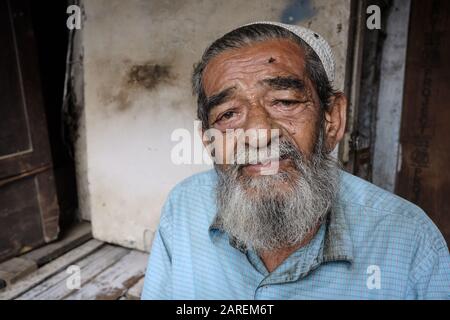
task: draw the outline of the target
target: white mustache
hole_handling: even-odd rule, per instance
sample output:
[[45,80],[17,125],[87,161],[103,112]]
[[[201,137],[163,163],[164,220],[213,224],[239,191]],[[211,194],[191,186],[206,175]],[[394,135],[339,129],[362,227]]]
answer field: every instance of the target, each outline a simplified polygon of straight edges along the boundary
[[237,152],[234,160],[234,164],[256,164],[260,163],[265,164],[274,161],[278,161],[280,158],[280,152],[279,148],[274,148],[266,147],[262,149],[260,148],[247,147]]
[[270,144],[263,147],[256,147],[249,145],[238,145],[236,153],[233,160],[233,164],[238,164],[242,165],[249,164],[266,164],[270,162],[279,161],[281,156],[280,147],[280,142],[278,138],[274,138],[270,143]]

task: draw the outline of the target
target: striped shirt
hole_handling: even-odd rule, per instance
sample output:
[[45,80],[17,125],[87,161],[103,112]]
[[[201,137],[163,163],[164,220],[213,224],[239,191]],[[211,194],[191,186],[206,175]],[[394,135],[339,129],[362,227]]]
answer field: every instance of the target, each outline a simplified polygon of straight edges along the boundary
[[158,229],[153,242],[142,293],[142,299],[369,299],[450,299],[450,256],[445,240],[435,225],[421,209],[409,202],[357,177],[341,171],[339,192],[336,201],[327,218],[311,241],[293,253],[272,272],[268,272],[263,262],[253,250],[240,247],[215,223],[216,210],[215,195],[217,176],[213,169],[193,176],[178,184],[171,192],[163,208]]

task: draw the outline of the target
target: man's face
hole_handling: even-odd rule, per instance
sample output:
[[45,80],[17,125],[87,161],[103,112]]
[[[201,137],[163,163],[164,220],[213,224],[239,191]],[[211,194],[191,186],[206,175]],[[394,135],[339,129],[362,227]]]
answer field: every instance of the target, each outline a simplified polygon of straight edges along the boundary
[[[334,161],[328,154],[327,150],[333,148],[342,136],[345,115],[344,100],[333,97],[331,112],[322,112],[317,92],[306,73],[304,52],[298,45],[288,40],[279,40],[258,42],[238,49],[227,50],[214,58],[207,64],[203,74],[203,82],[209,113],[208,126],[217,130],[225,137],[217,142],[222,146],[214,146],[216,164],[219,180],[217,191],[218,216],[221,220],[224,230],[245,244],[259,250],[270,250],[297,244],[316,228],[329,209],[337,190],[337,168]],[[274,160],[271,154],[266,158],[277,163],[278,170],[270,175],[264,175],[263,171],[269,165],[265,161],[240,164],[228,163],[229,155],[239,153],[238,143],[243,141],[226,131],[237,129],[248,131],[258,129],[266,134],[263,139],[257,135],[248,135],[245,141],[246,159],[251,158],[249,150],[266,149],[276,141],[279,145],[278,159]],[[280,134],[274,140],[270,132],[276,128]]]
[[[208,64],[203,75],[203,82],[206,96],[216,102],[210,106],[209,119],[209,126],[219,130],[224,133],[228,129],[254,129],[265,130],[278,129],[280,141],[285,140],[292,142],[303,155],[309,157],[313,151],[316,140],[320,117],[320,105],[318,97],[313,85],[306,75],[305,68],[305,58],[303,50],[296,44],[288,40],[279,39],[260,42],[239,49],[226,51],[213,59]],[[261,175],[261,164],[245,165],[242,169],[242,175],[254,177]],[[216,156],[224,156],[228,153],[236,151],[237,138],[223,147],[223,155],[219,152]],[[279,171],[289,171],[293,165],[291,159],[284,159],[279,162]],[[259,143],[259,147],[264,147],[257,138],[246,142],[250,145]],[[267,132],[267,144],[270,144],[270,134]]]

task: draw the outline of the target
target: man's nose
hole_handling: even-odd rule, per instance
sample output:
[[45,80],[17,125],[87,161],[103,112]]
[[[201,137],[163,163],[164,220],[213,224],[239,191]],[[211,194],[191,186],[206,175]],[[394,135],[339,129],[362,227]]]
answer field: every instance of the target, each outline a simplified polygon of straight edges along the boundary
[[250,146],[256,148],[260,148],[265,147],[270,144],[271,140],[271,130],[274,129],[274,124],[270,116],[263,106],[258,105],[256,106],[251,106],[248,111],[244,127],[246,139],[246,143]]

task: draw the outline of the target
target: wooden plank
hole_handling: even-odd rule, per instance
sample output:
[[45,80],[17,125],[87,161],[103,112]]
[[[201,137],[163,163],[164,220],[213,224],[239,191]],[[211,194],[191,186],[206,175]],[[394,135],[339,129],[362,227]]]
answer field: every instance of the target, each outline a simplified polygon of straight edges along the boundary
[[68,300],[116,300],[123,296],[127,290],[139,281],[142,277],[144,275],[148,258],[148,254],[136,251],[132,251],[119,261],[105,270],[94,279],[86,285],[66,298]]
[[[0,127],[0,154],[1,158],[0,173],[1,178],[12,176],[48,164],[52,163],[51,153],[40,77],[39,64],[31,11],[30,1],[10,1],[0,1],[0,40],[2,44],[2,49],[0,53],[0,68],[2,72],[0,78],[0,113],[3,119],[10,120]],[[13,146],[17,140],[18,146]],[[19,124],[13,125],[18,120]]]
[[103,242],[93,239],[79,247],[74,249],[55,260],[47,264],[28,276],[22,279],[10,287],[8,287],[0,291],[0,300],[4,300],[13,299],[41,283],[56,273],[64,269],[68,266],[83,258],[104,245]]
[[25,276],[36,270],[38,265],[33,261],[21,258],[14,258],[4,262],[0,264],[0,281],[2,281],[9,286],[15,282],[20,278]]
[[129,300],[140,300],[141,294],[143,288],[144,282],[145,277],[143,276],[139,281],[128,290],[126,294],[126,298]]
[[[127,254],[130,250],[125,248],[108,245],[105,246],[83,259],[77,262],[76,265],[80,267],[81,287],[82,287],[103,271],[118,261]],[[69,289],[66,284],[67,279],[71,276],[65,269],[17,298],[19,300],[61,300],[78,289]]]
[[91,227],[90,223],[82,222],[69,229],[67,233],[62,235],[60,240],[37,249],[30,252],[21,256],[22,258],[34,261],[38,267],[43,265],[58,257],[74,248],[79,246],[92,238]]
[[[36,269],[40,266],[60,256],[70,250],[78,246],[92,238],[90,223],[83,222],[74,226],[63,235],[62,239],[58,241],[32,251],[19,257],[8,260],[0,264],[0,283],[4,287],[12,284]],[[0,290],[2,287],[0,284]]]
[[402,113],[400,138],[401,148],[401,162],[396,183],[396,193],[421,207],[430,217],[445,237],[448,245],[450,245],[450,201],[448,200],[450,191],[450,171],[448,167],[450,160],[450,142],[448,125],[450,121],[450,110],[449,106],[450,96],[449,84],[450,80],[450,23],[450,1],[420,1],[414,0],[411,4],[410,24],[406,62],[403,108]]
[[[4,186],[0,188],[0,202],[1,206],[0,215],[0,262],[2,262],[29,251],[45,244],[41,223],[40,209],[38,200],[39,194],[37,184],[37,176],[28,177]],[[2,166],[0,161],[0,167]]]

